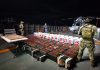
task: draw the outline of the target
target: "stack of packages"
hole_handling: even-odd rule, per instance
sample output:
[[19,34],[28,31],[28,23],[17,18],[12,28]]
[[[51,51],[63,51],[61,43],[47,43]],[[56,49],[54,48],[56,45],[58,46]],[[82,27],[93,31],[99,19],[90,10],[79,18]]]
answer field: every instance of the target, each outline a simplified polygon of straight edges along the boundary
[[70,67],[70,64],[71,60],[75,58],[78,52],[78,47],[79,49],[78,44],[77,40],[74,44],[74,46],[72,46],[73,42],[72,44],[73,41],[70,40],[74,38],[69,39],[69,43],[60,43],[62,42],[52,40],[40,38],[38,37],[32,36],[30,37],[29,38],[26,42],[28,44],[33,48],[39,49],[39,51],[38,51],[33,54],[38,60],[42,60],[43,59],[44,60],[47,54],[52,56],[53,57],[57,59],[57,61],[58,65],[65,66],[65,68]]
[[28,37],[28,40],[27,40],[23,42],[31,46],[36,46],[34,39],[35,41],[35,37]]
[[57,57],[57,63],[60,67],[64,67],[65,65],[65,61],[67,58],[65,55],[61,55]]
[[34,55],[32,54],[36,52],[40,50],[38,48],[34,48],[37,46],[34,40],[35,40],[35,37],[33,36],[28,36],[28,40],[24,41],[25,45],[24,44],[25,52],[26,52],[30,54],[32,56]]
[[62,44],[58,44],[56,45],[55,45],[54,49],[55,47],[55,49],[48,53],[50,55],[54,57],[55,58],[56,58],[60,55],[66,50],[69,48],[67,45]]
[[[58,65],[62,65],[62,63],[59,62],[63,62],[63,66],[65,66],[65,68],[68,68],[71,67],[71,63],[73,59],[75,59],[78,53],[78,49],[80,48],[78,46],[76,47],[75,46],[72,46],[69,49],[63,52],[63,55],[61,55],[57,57],[57,63],[58,63]],[[66,59],[63,59],[63,58],[66,58]],[[63,60],[62,60],[63,59]]]
[[[45,61],[46,57],[46,55],[45,54],[40,52],[40,49],[43,48],[42,43],[44,44],[45,41],[44,41],[42,39],[35,36],[28,36],[28,40],[27,40],[23,43],[25,43],[24,47],[25,45],[25,49],[27,53],[34,57],[38,60],[43,61]],[[42,41],[44,42],[40,42]]]
[[63,54],[72,58],[75,58],[78,53],[78,47],[73,47],[75,46],[72,47],[63,53]]
[[57,62],[60,67],[61,65],[65,67],[66,68],[70,68],[72,64],[70,64],[74,62],[73,61],[76,57],[78,53],[79,45],[79,38],[77,37],[73,37],[71,35],[68,39],[67,45],[68,47],[68,49],[63,52],[62,55],[58,56],[57,58]]
[[47,39],[41,41],[44,41],[42,42],[41,43],[42,47],[43,46],[40,50],[42,52],[46,54],[51,51],[53,50],[54,43],[49,40],[45,40]]
[[39,50],[42,52],[46,54],[47,54],[53,50],[54,49],[54,45],[49,45],[48,47],[44,47],[41,49]]

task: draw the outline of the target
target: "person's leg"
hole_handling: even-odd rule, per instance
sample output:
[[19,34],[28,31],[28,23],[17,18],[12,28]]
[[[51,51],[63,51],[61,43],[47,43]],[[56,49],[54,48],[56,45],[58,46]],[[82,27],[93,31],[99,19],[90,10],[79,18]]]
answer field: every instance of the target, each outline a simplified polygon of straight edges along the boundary
[[89,57],[92,67],[94,64],[94,44],[88,44],[88,48],[87,46],[89,53]]
[[78,55],[77,56],[78,61],[80,61],[82,57],[84,49],[85,49],[85,46],[83,42],[80,42]]
[[24,30],[22,30],[21,35],[24,35]]

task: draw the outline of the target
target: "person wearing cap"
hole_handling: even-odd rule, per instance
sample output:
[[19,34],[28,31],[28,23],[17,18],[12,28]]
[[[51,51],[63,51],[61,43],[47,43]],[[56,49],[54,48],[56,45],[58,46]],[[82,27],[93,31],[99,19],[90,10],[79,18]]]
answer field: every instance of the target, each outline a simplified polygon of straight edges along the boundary
[[24,24],[23,26],[24,22],[22,21],[20,21],[19,28],[19,33],[20,35],[24,35]]
[[81,34],[82,40],[80,42],[78,55],[77,56],[78,61],[80,61],[82,57],[84,49],[87,48],[89,52],[89,58],[92,66],[96,65],[95,64],[94,57],[94,49],[95,47],[94,38],[97,34],[97,28],[94,24],[93,26],[91,22],[92,20],[92,19],[87,17],[85,21],[85,24],[80,27],[78,33],[80,36]]

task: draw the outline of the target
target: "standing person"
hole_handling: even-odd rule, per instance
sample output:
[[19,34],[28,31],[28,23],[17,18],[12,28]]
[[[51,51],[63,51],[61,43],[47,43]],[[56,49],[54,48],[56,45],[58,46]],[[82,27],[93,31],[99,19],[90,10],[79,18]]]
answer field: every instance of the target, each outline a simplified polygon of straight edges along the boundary
[[82,40],[80,41],[79,50],[77,58],[78,58],[78,61],[80,61],[82,57],[84,49],[87,48],[88,48],[89,53],[89,57],[91,64],[91,66],[94,66],[95,65],[94,60],[94,50],[95,46],[94,39],[93,39],[97,34],[97,27],[91,24],[91,23],[89,22],[93,20],[87,17],[85,21],[85,24],[81,26],[78,32],[78,35],[79,33],[82,37]]
[[24,35],[24,24],[23,26],[24,22],[22,21],[20,21],[19,28],[19,33],[20,35]]
[[47,33],[48,32],[47,28],[48,30],[47,23],[45,23],[44,28],[44,32]]

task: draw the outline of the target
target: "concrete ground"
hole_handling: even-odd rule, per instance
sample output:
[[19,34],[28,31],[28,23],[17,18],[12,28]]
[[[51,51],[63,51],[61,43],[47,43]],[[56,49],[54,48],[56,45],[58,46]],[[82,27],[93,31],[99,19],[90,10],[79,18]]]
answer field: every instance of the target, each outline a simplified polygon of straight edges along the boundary
[[[0,70],[67,70],[67,69],[60,67],[58,67],[57,63],[49,59],[48,59],[44,62],[37,61],[37,60],[28,54],[26,53],[21,54],[15,58],[13,58],[14,54],[11,52],[6,52],[8,53],[4,53],[0,54]],[[95,53],[95,57],[97,62],[97,66],[93,68],[94,67],[91,67],[88,57],[88,52],[86,48],[83,55],[83,61],[76,63],[75,67],[71,70],[100,70],[100,46],[96,46]],[[0,44],[0,46],[2,45],[4,44]]]

